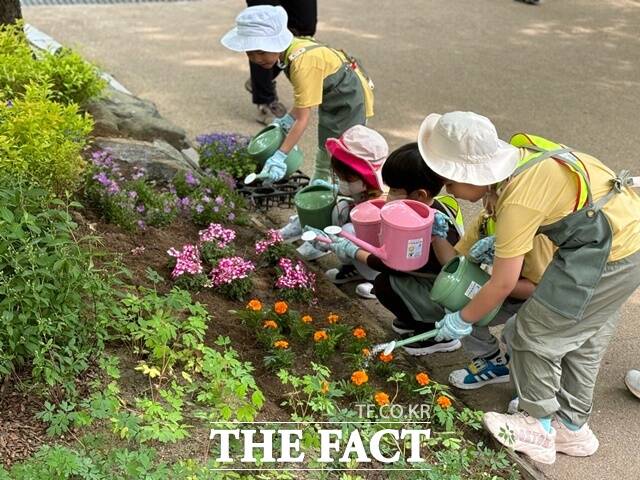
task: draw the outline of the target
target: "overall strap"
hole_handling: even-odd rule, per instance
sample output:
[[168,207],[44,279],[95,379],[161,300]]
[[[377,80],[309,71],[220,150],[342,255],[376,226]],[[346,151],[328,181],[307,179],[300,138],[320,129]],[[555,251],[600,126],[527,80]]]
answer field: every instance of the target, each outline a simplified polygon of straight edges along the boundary
[[601,198],[596,201],[593,206],[593,209],[597,211],[601,209],[611,198],[617,194],[622,192],[625,187],[631,187],[635,186],[636,177],[632,177],[629,171],[623,168],[616,177],[610,180],[611,184],[611,189]]

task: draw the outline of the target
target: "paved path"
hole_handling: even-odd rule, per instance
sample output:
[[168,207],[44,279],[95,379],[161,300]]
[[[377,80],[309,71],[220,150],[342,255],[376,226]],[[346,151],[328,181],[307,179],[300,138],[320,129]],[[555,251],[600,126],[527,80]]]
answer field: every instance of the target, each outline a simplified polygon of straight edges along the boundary
[[[384,134],[393,148],[415,138],[420,121],[427,113],[463,109],[480,112],[494,120],[503,138],[521,130],[548,136],[597,155],[614,168],[633,168],[640,175],[638,139],[640,132],[640,2],[632,0],[549,0],[539,8],[508,0],[407,0],[392,2],[379,0],[320,0],[319,38],[361,57],[376,82],[377,115],[370,124]],[[161,112],[194,135],[214,131],[256,132],[248,95],[242,88],[248,71],[244,56],[228,52],[219,45],[219,37],[231,26],[235,15],[243,6],[243,1],[206,0],[201,2],[100,6],[25,7],[25,19],[66,45],[71,45],[110,72],[136,94],[156,101]],[[591,425],[601,442],[600,451],[590,459],[576,459],[560,456],[555,466],[543,468],[551,479],[639,479],[640,402],[627,393],[622,382],[625,370],[640,366],[640,294],[636,293],[624,309],[622,322],[601,367]],[[467,401],[487,409],[503,407],[508,394],[505,388],[486,389],[463,396]],[[442,367],[441,375],[460,363],[460,356],[440,356],[428,362]],[[301,144],[310,157],[313,150],[313,134],[309,133]],[[284,80],[278,83],[281,98],[289,99],[290,89]]]

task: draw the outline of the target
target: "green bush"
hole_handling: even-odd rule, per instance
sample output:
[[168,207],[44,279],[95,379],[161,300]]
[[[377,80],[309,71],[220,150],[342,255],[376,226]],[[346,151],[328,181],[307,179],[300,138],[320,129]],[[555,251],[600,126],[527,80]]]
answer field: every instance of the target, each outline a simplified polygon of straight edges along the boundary
[[0,93],[7,98],[12,99],[19,98],[26,93],[28,85],[32,83],[49,86],[51,91],[51,99],[64,104],[76,103],[83,104],[89,99],[100,94],[107,82],[100,78],[94,66],[86,62],[77,54],[68,49],[63,49],[55,54],[44,52],[39,60],[35,57],[22,31],[24,24],[21,22],[14,25],[6,25],[0,26]]
[[34,380],[43,382],[50,387],[63,387],[66,394],[73,393],[75,377],[87,368],[91,359],[102,352],[107,333],[109,301],[112,297],[111,285],[94,264],[90,248],[92,239],[79,239],[76,225],[68,211],[75,204],[66,204],[60,200],[51,200],[46,191],[22,185],[13,178],[4,177],[0,179],[0,335],[0,377],[29,366]]
[[32,85],[27,87],[24,97],[16,99],[12,102],[0,102],[0,171],[16,178],[25,179],[36,185],[58,193],[77,188],[85,163],[80,154],[94,125],[90,117],[79,115],[77,106],[73,104],[66,106],[51,101],[48,97],[50,92],[47,87]]

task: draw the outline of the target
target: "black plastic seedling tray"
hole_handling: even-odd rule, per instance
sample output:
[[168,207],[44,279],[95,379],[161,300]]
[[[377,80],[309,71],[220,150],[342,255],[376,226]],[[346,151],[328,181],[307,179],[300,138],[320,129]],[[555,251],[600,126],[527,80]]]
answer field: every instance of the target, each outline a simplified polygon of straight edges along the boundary
[[257,210],[267,210],[274,207],[283,208],[292,208],[294,205],[293,200],[296,193],[309,184],[310,178],[298,170],[287,178],[269,185],[264,184],[258,181],[250,185],[245,185],[241,180],[237,184],[237,192],[241,194],[247,201],[249,206]]

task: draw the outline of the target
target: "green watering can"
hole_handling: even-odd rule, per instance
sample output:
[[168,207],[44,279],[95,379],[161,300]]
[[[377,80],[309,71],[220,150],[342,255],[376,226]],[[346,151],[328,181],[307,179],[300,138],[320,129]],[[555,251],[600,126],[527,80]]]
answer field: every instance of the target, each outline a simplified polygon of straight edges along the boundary
[[[489,279],[490,275],[481,269],[478,265],[461,256],[454,258],[446,264],[438,275],[431,290],[431,299],[449,311],[460,311],[475,296],[480,289]],[[370,358],[381,352],[388,354],[398,347],[437,336],[438,330],[434,329],[403,340],[394,341],[374,346],[371,350]],[[482,319],[474,324],[478,326],[486,326],[491,322],[500,310],[501,305],[499,305]]]
[[[283,129],[276,125],[270,125],[257,133],[252,139],[247,148],[248,153],[257,164],[260,170],[267,159],[273,155],[280,147],[285,139],[286,135]],[[289,176],[299,168],[303,160],[303,156],[301,151],[297,145],[289,152],[285,161],[287,168],[285,176]],[[254,173],[247,176],[244,180],[245,184],[253,183],[255,180],[264,178],[264,177]]]
[[328,226],[332,225],[332,212],[336,202],[336,195],[333,189],[329,187],[321,185],[303,187],[294,197],[294,202],[302,227],[309,226],[319,229],[323,229]]

